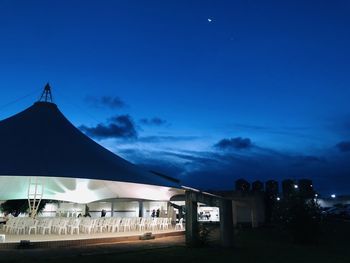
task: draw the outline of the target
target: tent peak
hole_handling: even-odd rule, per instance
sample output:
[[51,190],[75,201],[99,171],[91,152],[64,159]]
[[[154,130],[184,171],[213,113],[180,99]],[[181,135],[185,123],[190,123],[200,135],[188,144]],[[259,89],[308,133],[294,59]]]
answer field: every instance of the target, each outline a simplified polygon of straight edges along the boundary
[[45,86],[40,98],[38,102],[49,102],[53,103],[51,88],[48,82]]

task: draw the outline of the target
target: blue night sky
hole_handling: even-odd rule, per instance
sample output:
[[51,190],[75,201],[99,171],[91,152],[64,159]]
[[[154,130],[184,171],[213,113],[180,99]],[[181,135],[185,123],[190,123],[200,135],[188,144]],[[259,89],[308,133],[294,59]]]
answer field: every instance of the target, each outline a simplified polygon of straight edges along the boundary
[[45,83],[50,82],[55,100],[66,117],[88,135],[112,151],[133,162],[181,179],[184,184],[202,188],[232,189],[236,179],[243,177],[250,181],[255,180],[312,178],[317,190],[324,194],[336,193],[341,194],[349,193],[350,183],[350,8],[350,1],[261,1],[257,0],[243,1],[151,1],[28,1],[2,0],[0,4],[0,119],[5,118],[29,106],[38,98]]

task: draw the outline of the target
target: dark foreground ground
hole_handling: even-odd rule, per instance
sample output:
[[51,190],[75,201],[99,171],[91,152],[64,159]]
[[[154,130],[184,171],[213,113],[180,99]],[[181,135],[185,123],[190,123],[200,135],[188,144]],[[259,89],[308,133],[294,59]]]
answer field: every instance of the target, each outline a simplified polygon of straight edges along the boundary
[[65,263],[72,262],[79,263],[100,262],[98,263],[111,262],[158,262],[171,263],[198,262],[203,263],[208,262],[213,263],[224,262],[251,263],[249,262],[268,263],[311,263],[315,262],[320,263],[350,263],[350,222],[333,221],[327,223],[324,227],[324,232],[319,244],[305,246],[295,245],[282,233],[274,229],[261,228],[259,229],[238,229],[236,235],[236,244],[235,248],[229,249],[224,249],[217,246],[217,231],[213,230],[211,240],[209,245],[205,247],[195,248],[187,248],[184,243],[184,237],[170,237],[153,240],[145,241],[91,246],[82,248],[34,249],[0,250],[0,262],[28,262]]

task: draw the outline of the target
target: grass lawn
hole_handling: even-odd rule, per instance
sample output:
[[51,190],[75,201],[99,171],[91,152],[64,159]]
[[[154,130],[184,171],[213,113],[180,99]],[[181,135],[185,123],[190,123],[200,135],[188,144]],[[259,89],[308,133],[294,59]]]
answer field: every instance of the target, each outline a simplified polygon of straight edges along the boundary
[[[350,263],[350,222],[328,222],[324,227],[324,232],[319,244],[307,246],[295,245],[289,240],[287,236],[276,230],[263,228],[259,229],[241,229],[237,230],[236,239],[236,247],[231,249],[224,249],[212,244],[208,247],[194,248],[189,248],[182,246],[132,251],[119,251],[114,253],[112,249],[108,254],[82,255],[71,256],[65,260],[64,256],[59,258],[41,258],[35,262],[57,263],[67,261],[76,263],[81,262],[153,262],[170,263],[175,262],[179,263],[190,262],[210,263],[227,262],[248,263],[252,262],[265,263],[310,263],[314,262],[321,263]],[[23,262],[27,261],[23,258]]]
[[237,246],[236,251],[239,256],[239,262],[267,262],[272,263],[276,262],[285,263],[299,262],[338,263],[343,263],[350,262],[350,223],[338,222],[332,222],[324,223],[323,228],[323,234],[318,244],[312,245],[299,245],[293,244],[292,240],[285,234],[273,229],[244,230],[237,234]]

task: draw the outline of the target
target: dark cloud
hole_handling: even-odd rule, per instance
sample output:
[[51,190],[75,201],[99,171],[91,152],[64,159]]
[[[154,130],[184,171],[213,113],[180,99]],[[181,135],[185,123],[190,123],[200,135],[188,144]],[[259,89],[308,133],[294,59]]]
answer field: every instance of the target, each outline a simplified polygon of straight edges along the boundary
[[269,130],[272,128],[268,126],[266,126],[254,125],[242,123],[235,123],[232,125],[236,128],[251,130],[262,131]]
[[248,138],[237,137],[235,138],[227,139],[223,139],[214,145],[214,147],[223,150],[235,150],[248,149],[252,147],[252,143],[250,139]]
[[158,117],[153,117],[155,118],[144,118],[140,119],[140,123],[144,125],[155,126],[159,126],[164,125],[168,122],[167,121]]
[[350,152],[350,141],[341,141],[343,142],[339,142],[336,146],[337,149],[341,152]]
[[311,163],[316,162],[324,162],[326,161],[325,158],[318,157],[318,156],[307,155],[305,156],[300,156],[299,158],[304,161],[307,162]]
[[139,140],[140,142],[151,143],[168,142],[185,141],[189,141],[197,139],[199,137],[193,136],[146,136],[144,137],[140,137]]
[[97,139],[118,138],[123,138],[128,139],[137,138],[138,135],[133,122],[129,115],[121,115],[110,118],[106,124],[101,123],[94,127],[88,127],[84,125],[79,127],[83,132],[92,137]]
[[122,99],[121,99],[117,96],[111,97],[113,96],[107,96],[97,97],[88,96],[85,100],[91,105],[98,108],[102,108],[103,107],[113,109],[119,109],[125,107],[126,105]]

